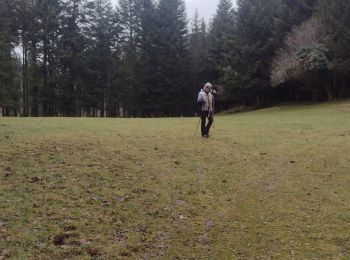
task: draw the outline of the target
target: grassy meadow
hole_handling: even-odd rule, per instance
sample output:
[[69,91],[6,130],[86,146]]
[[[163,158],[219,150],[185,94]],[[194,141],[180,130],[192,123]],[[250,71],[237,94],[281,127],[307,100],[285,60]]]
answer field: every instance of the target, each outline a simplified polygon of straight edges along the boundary
[[238,114],[216,116],[211,138],[205,139],[194,135],[198,118],[140,119],[35,118],[0,118],[0,259],[160,259],[350,259],[350,102],[332,104],[279,107]]

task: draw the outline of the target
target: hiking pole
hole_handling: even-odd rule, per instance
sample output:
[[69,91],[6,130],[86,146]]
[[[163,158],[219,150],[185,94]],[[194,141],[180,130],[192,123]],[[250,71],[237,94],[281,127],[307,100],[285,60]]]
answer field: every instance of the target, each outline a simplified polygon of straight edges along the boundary
[[201,119],[199,116],[199,119],[195,133],[194,137],[195,137],[198,131],[198,130],[200,123]]

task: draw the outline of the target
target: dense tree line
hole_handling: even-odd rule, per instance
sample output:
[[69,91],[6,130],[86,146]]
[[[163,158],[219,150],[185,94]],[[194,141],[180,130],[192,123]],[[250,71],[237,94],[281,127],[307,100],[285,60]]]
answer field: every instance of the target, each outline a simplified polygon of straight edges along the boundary
[[0,0],[0,115],[45,116],[144,116],[170,116],[193,115],[196,109],[195,98],[200,87],[207,81],[212,81],[219,89],[220,110],[237,106],[270,105],[279,102],[296,102],[330,100],[348,97],[350,93],[349,81],[350,77],[350,1],[343,0],[238,0],[235,7],[230,0],[220,0],[214,16],[207,25],[197,12],[188,21],[184,0],[120,0],[115,8],[109,0]]

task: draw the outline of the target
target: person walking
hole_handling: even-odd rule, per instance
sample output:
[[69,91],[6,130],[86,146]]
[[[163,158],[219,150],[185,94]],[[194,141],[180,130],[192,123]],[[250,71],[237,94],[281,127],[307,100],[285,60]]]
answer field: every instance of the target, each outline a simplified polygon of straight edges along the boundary
[[[201,112],[200,110],[201,124],[201,131],[202,137],[207,138],[209,137],[209,132],[211,127],[213,123],[214,105],[214,97],[212,93],[212,84],[208,82],[204,86],[201,90],[198,95],[197,102],[200,106]],[[207,120],[208,118],[208,123],[206,122]]]

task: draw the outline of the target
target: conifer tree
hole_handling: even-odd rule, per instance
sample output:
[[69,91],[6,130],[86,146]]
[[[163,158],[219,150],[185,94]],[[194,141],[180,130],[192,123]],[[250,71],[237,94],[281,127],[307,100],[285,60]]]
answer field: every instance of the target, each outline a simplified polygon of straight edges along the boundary
[[6,0],[0,0],[0,116],[3,114],[8,114],[10,109],[17,111],[18,107],[19,97],[19,93],[18,85],[16,81],[16,58],[15,60],[13,49],[15,41],[10,7]]
[[84,83],[82,76],[82,73],[84,69],[84,52],[86,41],[82,33],[81,23],[83,25],[83,9],[81,8],[82,4],[81,0],[62,0],[63,11],[60,16],[60,37],[58,45],[60,78],[59,89],[57,90],[59,93],[59,109],[64,116],[81,116],[81,108]]
[[141,9],[142,7],[141,0],[119,0],[119,7],[120,23],[122,30],[121,34],[122,54],[122,60],[123,80],[121,81],[122,87],[121,91],[123,103],[123,110],[131,115],[137,115],[139,109],[137,100],[139,95],[139,81],[137,73],[139,66],[139,55],[141,17]]
[[22,51],[22,77],[23,101],[23,116],[39,116],[39,104],[40,100],[39,96],[41,75],[40,74],[40,67],[39,63],[40,53],[39,47],[41,38],[39,37],[40,27],[40,9],[39,0],[16,0],[14,3],[14,7],[17,29],[20,35],[19,40]]
[[159,21],[160,25],[158,34],[159,40],[159,48],[158,55],[161,55],[158,59],[159,63],[158,71],[159,75],[158,88],[159,92],[157,101],[159,105],[159,110],[166,115],[171,116],[184,114],[191,106],[191,102],[189,98],[191,95],[190,87],[188,85],[188,51],[186,41],[187,43],[187,23],[185,11],[185,5],[183,0],[160,0],[158,10]]
[[21,75],[20,74],[22,89],[21,93],[22,105],[22,116],[28,116],[29,114],[29,65],[28,59],[29,53],[28,55],[29,47],[29,34],[30,22],[29,17],[30,9],[30,5],[29,1],[23,0],[17,0],[13,2],[12,10],[15,18],[14,23],[16,28],[18,40],[18,46],[20,46],[22,51],[21,56],[21,62],[22,66]]
[[340,98],[345,97],[343,96],[350,93],[350,87],[346,84],[350,78],[350,6],[350,2],[346,0],[336,0],[332,1],[326,0],[321,0],[318,7],[318,14],[325,28],[327,37],[326,45],[329,50],[329,55],[334,67],[333,68],[333,93]]
[[139,99],[138,99],[140,110],[142,116],[148,116],[157,115],[159,112],[159,107],[156,101],[159,95],[159,84],[158,86],[159,78],[159,54],[158,56],[159,41],[158,37],[159,31],[159,26],[158,21],[159,19],[156,7],[152,0],[143,0],[142,3],[140,44],[140,69],[139,74],[140,80]]
[[39,63],[41,75],[40,76],[42,82],[39,86],[38,98],[39,106],[39,115],[50,116],[55,115],[56,103],[56,88],[59,76],[58,65],[58,55],[57,51],[59,35],[59,28],[60,24],[59,17],[60,16],[62,7],[59,0],[39,0],[37,5],[38,7],[38,13],[39,41],[40,42],[38,50],[42,58]]
[[191,27],[191,32],[189,36],[190,61],[190,80],[193,97],[194,99],[198,91],[203,84],[209,80],[209,78],[206,72],[208,67],[207,64],[208,53],[207,38],[206,25],[204,19],[199,19],[199,15],[196,9],[192,22]]
[[110,0],[90,0],[84,5],[85,11],[85,18],[86,22],[83,30],[84,36],[87,40],[86,52],[86,64],[88,69],[84,76],[85,79],[87,79],[84,90],[84,106],[86,110],[97,109],[101,112],[101,116],[110,116],[115,109],[114,102],[112,84],[113,78],[117,69],[116,66],[115,53],[117,50],[117,46],[120,29],[117,23],[117,15],[113,10],[112,5]]
[[264,103],[265,95],[269,90],[271,86],[269,72],[274,54],[283,43],[283,39],[288,32],[293,26],[302,22],[312,14],[313,0],[301,1],[296,4],[291,4],[289,1],[271,0],[264,1],[260,0],[240,0],[237,4],[236,20],[234,36],[228,43],[230,45],[227,57],[228,63],[224,70],[224,75],[222,79],[227,87],[229,95],[233,98],[239,96],[240,102],[247,104],[257,103],[260,104]]
[[234,29],[234,13],[233,6],[231,0],[220,0],[215,14],[210,26],[209,34],[208,38],[208,42],[209,50],[208,48],[209,61],[212,67],[212,71],[211,76],[212,80],[218,80],[223,72],[223,69],[226,65],[226,56],[229,50],[228,47],[228,41],[233,37]]

